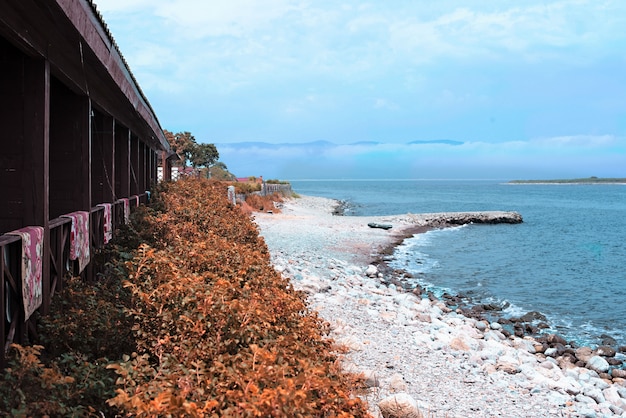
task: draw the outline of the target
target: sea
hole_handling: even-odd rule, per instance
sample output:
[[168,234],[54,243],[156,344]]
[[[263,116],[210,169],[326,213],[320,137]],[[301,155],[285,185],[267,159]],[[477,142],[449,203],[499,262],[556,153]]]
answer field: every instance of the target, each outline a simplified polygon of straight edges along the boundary
[[444,292],[464,296],[474,304],[498,304],[502,309],[502,316],[520,316],[528,312],[538,312],[545,316],[550,327],[543,332],[558,333],[578,345],[596,346],[608,342],[615,346],[626,346],[626,184],[514,184],[497,180],[299,180],[291,182],[294,191],[299,194],[337,199],[344,203],[346,216],[355,216],[467,211],[517,211],[524,217],[522,224],[472,225],[434,230],[409,238],[394,251],[390,265],[411,272],[415,282],[441,296]]

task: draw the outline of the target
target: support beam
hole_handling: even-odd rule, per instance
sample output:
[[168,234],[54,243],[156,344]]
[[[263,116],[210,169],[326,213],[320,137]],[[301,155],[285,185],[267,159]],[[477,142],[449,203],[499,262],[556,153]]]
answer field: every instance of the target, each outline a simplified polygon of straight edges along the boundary
[[139,194],[139,140],[137,136],[131,133],[130,144],[130,172],[131,176],[130,181],[130,196]]
[[115,129],[115,200],[130,196],[130,132],[127,128],[116,122]]
[[47,61],[34,59],[24,58],[24,68],[22,84],[23,94],[23,114],[20,123],[24,132],[23,141],[23,167],[22,188],[24,192],[24,200],[22,226],[44,226],[44,235],[42,265],[42,284],[43,301],[42,312],[47,315],[50,304],[50,262],[49,201],[49,159],[50,85],[50,69]]
[[115,148],[115,136],[114,132],[115,126],[114,119],[109,115],[94,109],[92,116],[92,199],[92,206],[101,203],[110,203],[114,201],[115,189],[114,154]]

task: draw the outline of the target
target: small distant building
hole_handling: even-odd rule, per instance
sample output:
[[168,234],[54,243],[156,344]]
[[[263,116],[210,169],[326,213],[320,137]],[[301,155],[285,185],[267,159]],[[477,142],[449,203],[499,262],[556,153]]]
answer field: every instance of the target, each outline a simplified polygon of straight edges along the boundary
[[258,178],[254,176],[249,176],[251,177],[240,177],[236,178],[237,183],[238,182],[245,183],[254,183],[263,184],[263,178],[264,177],[260,176]]

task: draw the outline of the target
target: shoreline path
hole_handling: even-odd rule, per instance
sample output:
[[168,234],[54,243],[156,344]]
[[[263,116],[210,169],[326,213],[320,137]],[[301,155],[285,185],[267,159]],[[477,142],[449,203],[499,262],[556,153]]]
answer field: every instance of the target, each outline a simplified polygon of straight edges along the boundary
[[[450,311],[442,302],[419,298],[386,282],[371,262],[412,234],[445,224],[445,219],[465,214],[432,214],[359,217],[331,215],[339,202],[331,199],[305,196],[284,202],[281,214],[255,213],[254,218],[270,251],[275,269],[290,279],[295,288],[308,293],[310,307],[330,324],[331,337],[348,349],[341,358],[345,370],[365,374],[368,388],[360,397],[367,401],[374,418],[383,416],[378,404],[385,400],[418,408],[424,417],[583,417],[626,416],[626,386],[601,379],[596,371],[574,366],[564,368],[552,357],[534,353],[536,344],[531,338],[505,337],[499,330],[499,324],[475,320]],[[370,222],[393,224],[390,230],[367,227]],[[507,216],[511,213],[488,212],[489,216]]]

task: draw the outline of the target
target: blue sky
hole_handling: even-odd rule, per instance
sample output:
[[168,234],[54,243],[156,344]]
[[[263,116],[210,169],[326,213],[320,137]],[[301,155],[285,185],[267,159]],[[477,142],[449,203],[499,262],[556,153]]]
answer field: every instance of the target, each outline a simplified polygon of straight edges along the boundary
[[[200,142],[216,143],[222,159],[235,174],[287,178],[497,178],[626,177],[626,30],[626,2],[622,0],[426,1],[227,0],[95,0],[121,50],[166,130],[191,131]],[[274,147],[231,145],[244,142],[266,142]],[[306,144],[317,141],[330,141],[333,145]],[[438,140],[459,141],[453,144],[429,142]]]

